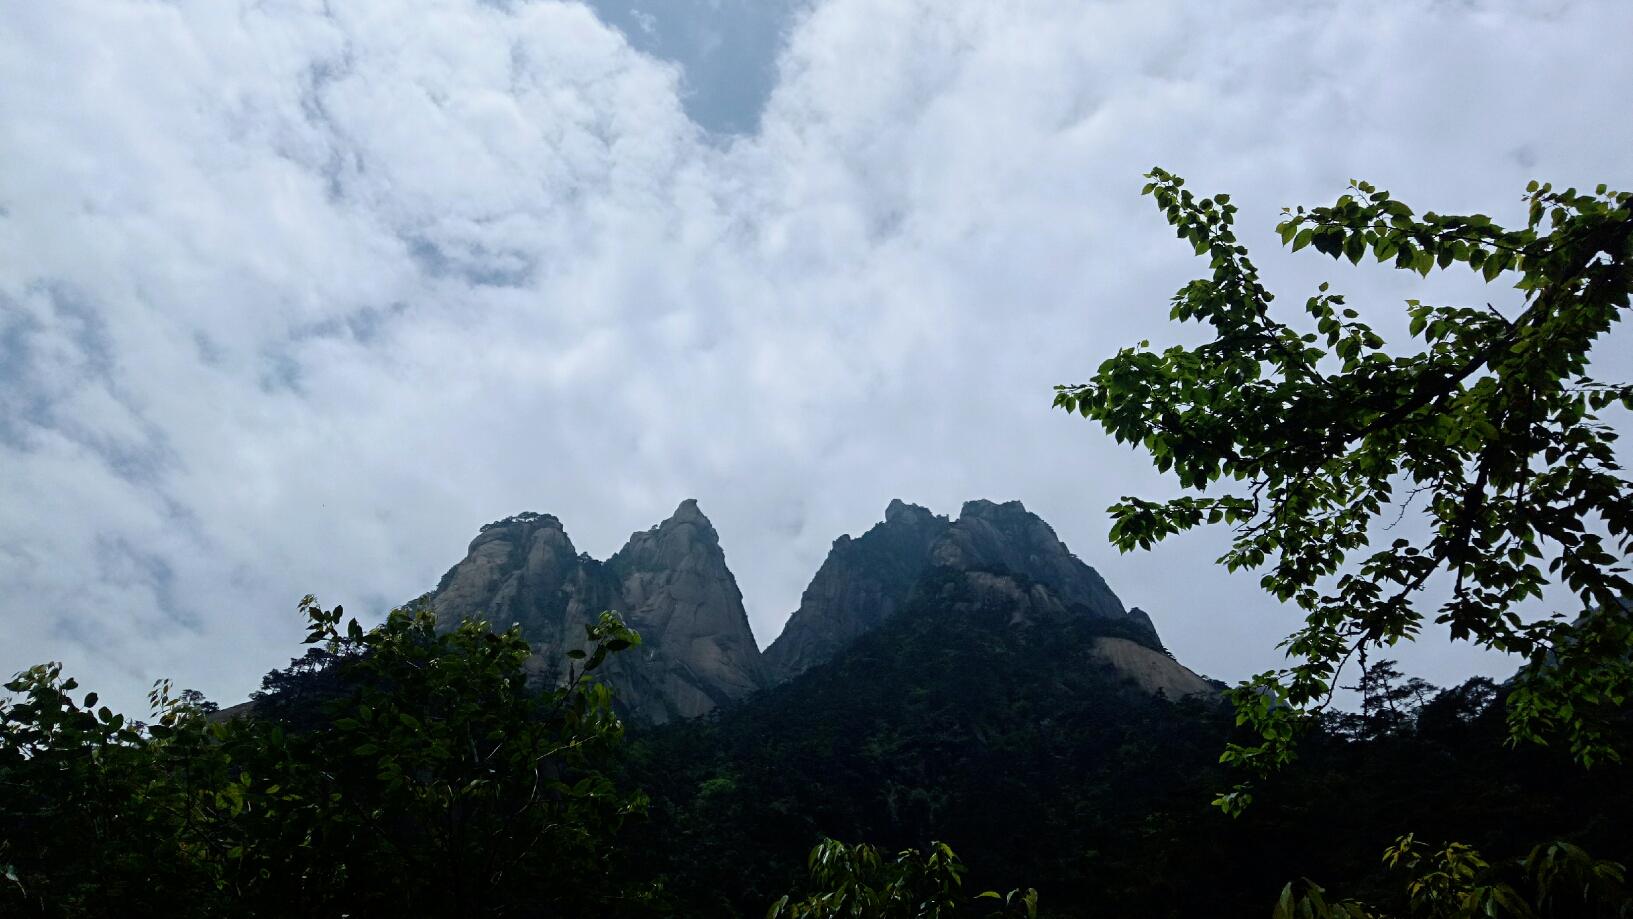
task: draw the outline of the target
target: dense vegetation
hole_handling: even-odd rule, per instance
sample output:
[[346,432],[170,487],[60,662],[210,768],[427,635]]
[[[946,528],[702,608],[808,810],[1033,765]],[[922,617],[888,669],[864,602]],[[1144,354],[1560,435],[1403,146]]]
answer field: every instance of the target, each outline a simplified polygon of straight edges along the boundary
[[[1564,839],[1617,862],[1633,857],[1633,782],[1619,763],[1583,771],[1564,750],[1507,746],[1503,687],[1482,678],[1442,691],[1375,663],[1362,679],[1363,712],[1322,715],[1292,762],[1237,819],[1207,804],[1223,772],[1217,752],[1238,731],[1228,707],[1207,697],[1172,701],[1148,695],[1091,656],[1100,638],[1150,639],[1112,622],[1062,614],[1018,616],[981,583],[1027,583],[1011,574],[930,570],[901,611],[828,664],[712,718],[638,731],[622,745],[607,690],[588,679],[542,694],[524,686],[525,643],[473,623],[450,635],[434,635],[427,618],[400,612],[374,631],[341,632],[337,613],[308,608],[328,649],[269,676],[254,719],[211,724],[197,702],[158,696],[159,720],[145,727],[74,702],[72,682],[44,667],[15,680],[0,742],[0,829],[9,881],[0,887],[0,914],[54,916],[600,915],[759,916],[778,901],[785,916],[1020,915],[1034,901],[1041,916],[1267,916],[1290,879],[1312,878],[1333,898],[1354,897],[1406,916],[1410,868],[1440,864],[1427,852],[1388,868],[1378,857],[1402,835],[1470,844],[1503,871],[1540,840]],[[823,912],[811,904],[904,903],[957,864],[961,910]],[[829,838],[873,845],[824,850],[868,869],[837,891],[834,871],[808,878],[808,852]],[[606,620],[588,666],[634,637]],[[1624,713],[1611,721],[1611,749],[1632,756],[1633,730]],[[972,896],[986,890],[1018,891],[1008,902]]]
[[[1633,857],[1633,783],[1622,765],[1585,771],[1561,750],[1507,747],[1502,687],[1480,678],[1446,691],[1401,677],[1384,661],[1369,669],[1364,713],[1325,715],[1302,745],[1301,754],[1238,819],[1209,806],[1210,792],[1225,775],[1218,753],[1236,731],[1230,709],[1214,701],[1153,699],[1089,660],[1091,644],[1116,624],[1084,619],[1013,625],[1008,608],[975,604],[955,573],[930,572],[907,607],[831,662],[716,718],[639,732],[631,740],[628,776],[651,795],[649,821],[625,828],[641,872],[664,876],[680,916],[759,916],[772,898],[804,883],[806,852],[825,837],[872,842],[892,850],[944,842],[963,857],[975,890],[1037,887],[1042,914],[1144,917],[1205,915],[1264,918],[1287,881],[1302,877],[1380,905],[1404,905],[1401,877],[1385,869],[1379,855],[1400,836],[1464,841],[1495,859],[1524,855],[1539,840],[1564,837],[1617,862]],[[1615,736],[1623,752],[1633,740],[1624,718]]]
[[529,689],[523,668],[531,649],[517,629],[495,634],[479,622],[439,635],[428,612],[395,610],[378,629],[340,628],[341,610],[324,611],[308,598],[302,605],[325,652],[270,680],[274,695],[266,717],[212,723],[202,706],[155,691],[155,724],[130,724],[89,695],[75,703],[76,683],[54,667],[35,667],[6,686],[22,696],[0,710],[0,912],[8,916],[595,916],[645,901],[653,889],[611,871],[609,842],[624,819],[645,809],[640,793],[620,793],[598,771],[622,735],[607,689],[589,677],[610,654],[639,640],[609,615],[588,630],[592,650],[559,689]]

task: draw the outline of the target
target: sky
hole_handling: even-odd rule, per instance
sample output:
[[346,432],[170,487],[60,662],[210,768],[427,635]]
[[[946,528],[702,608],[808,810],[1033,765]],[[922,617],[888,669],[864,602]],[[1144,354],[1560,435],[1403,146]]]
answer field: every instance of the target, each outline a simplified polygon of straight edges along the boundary
[[[159,677],[233,703],[301,650],[297,602],[307,592],[369,620],[433,587],[484,523],[526,510],[557,514],[578,548],[601,559],[693,497],[715,524],[761,645],[773,639],[836,536],[864,532],[896,497],[951,515],[968,499],[1024,500],[1125,600],[1149,611],[1174,654],[1195,670],[1230,682],[1273,667],[1297,616],[1257,591],[1257,577],[1216,568],[1225,533],[1190,533],[1147,553],[1118,554],[1106,544],[1107,506],[1123,495],[1174,495],[1146,458],[1050,406],[1053,384],[1083,381],[1120,346],[1198,341],[1198,330],[1166,321],[1171,292],[1204,270],[1139,190],[1153,165],[1235,198],[1243,241],[1290,309],[1327,279],[1386,330],[1400,330],[1403,299],[1513,306],[1516,292],[1459,274],[1430,279],[1280,250],[1273,229],[1282,206],[1330,203],[1352,178],[1371,181],[1418,208],[1522,223],[1525,182],[1633,188],[1633,4],[1609,0],[632,0],[57,0],[0,7],[0,504],[0,672],[52,659],[130,712]],[[1516,666],[1430,633],[1398,655],[1409,671],[1443,684]],[[1633,375],[1626,333],[1601,345],[1600,378]]]

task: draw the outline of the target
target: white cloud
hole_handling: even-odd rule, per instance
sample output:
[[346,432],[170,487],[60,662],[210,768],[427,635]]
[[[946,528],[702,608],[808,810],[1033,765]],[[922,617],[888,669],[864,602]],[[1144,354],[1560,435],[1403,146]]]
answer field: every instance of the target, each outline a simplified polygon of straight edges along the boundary
[[[0,395],[0,671],[55,658],[127,706],[159,675],[233,699],[296,651],[295,599],[307,591],[373,613],[430,587],[483,522],[528,508],[560,515],[581,548],[601,557],[693,495],[716,522],[763,642],[774,634],[834,536],[866,528],[897,495],[952,513],[965,498],[1025,499],[1130,602],[1151,610],[1183,661],[1227,679],[1273,663],[1270,645],[1292,626],[1243,578],[1211,570],[1218,543],[1194,536],[1150,556],[1117,557],[1104,547],[1104,507],[1123,493],[1164,490],[1140,459],[1048,407],[1050,384],[1080,379],[1120,344],[1192,334],[1166,325],[1166,296],[1199,270],[1137,189],[1153,163],[1237,196],[1247,239],[1286,300],[1324,276],[1387,307],[1414,289],[1411,279],[1273,252],[1276,209],[1333,198],[1349,177],[1372,179],[1420,206],[1519,220],[1518,192],[1529,178],[1626,187],[1633,71],[1618,39],[1633,32],[1633,9],[1615,2],[1146,2],[827,0],[797,22],[759,133],[716,147],[683,115],[679,69],[636,52],[581,5],[463,0],[236,3],[63,0],[0,12],[0,78],[11,91],[0,113]],[[1441,680],[1493,662],[1431,646],[1412,662]],[[1510,294],[1455,278],[1435,282],[1436,296],[1502,299]]]

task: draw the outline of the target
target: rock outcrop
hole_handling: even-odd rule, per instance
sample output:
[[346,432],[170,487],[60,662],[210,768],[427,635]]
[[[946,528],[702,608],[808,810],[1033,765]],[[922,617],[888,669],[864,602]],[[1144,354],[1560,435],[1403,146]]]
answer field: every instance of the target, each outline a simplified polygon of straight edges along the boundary
[[[991,623],[1001,623],[1018,635],[1041,634],[1051,643],[1059,643],[1063,636],[1075,632],[1080,643],[1087,632],[1087,663],[1110,672],[1115,678],[1142,693],[1175,701],[1192,696],[1217,697],[1224,687],[1214,685],[1163,652],[1141,642],[1156,643],[1129,617],[1085,616],[1085,606],[1069,602],[1049,588],[1030,578],[984,570],[969,570],[955,576],[956,580],[938,579],[942,592],[934,599],[951,605],[952,613]],[[1128,630],[1142,641],[1102,633],[1108,629]]]
[[593,622],[602,610],[616,608],[617,584],[597,562],[577,552],[558,518],[547,514],[525,513],[483,526],[469,547],[467,556],[446,573],[428,599],[442,629],[452,629],[464,618],[485,620],[499,630],[518,623],[531,644],[540,651],[559,649],[558,654],[583,643],[585,624]]
[[1112,620],[1128,617],[1121,602],[1097,572],[1072,554],[1045,520],[1026,510],[1020,501],[997,504],[984,500],[965,502],[959,518],[931,550],[930,561],[934,566],[968,570],[976,567],[1001,568],[1024,575],[1053,592],[1068,607],[1079,607],[1088,614]]
[[1159,695],[1174,701],[1191,696],[1218,696],[1221,690],[1170,657],[1127,639],[1112,637],[1101,637],[1097,641],[1092,657],[1097,661],[1106,665],[1148,694]]
[[605,671],[626,718],[654,723],[697,716],[739,700],[767,683],[767,673],[751,631],[736,581],[727,567],[716,531],[693,500],[686,500],[663,524],[633,535],[623,549],[603,564],[576,551],[559,520],[550,515],[526,513],[484,526],[463,560],[448,571],[428,600],[442,628],[453,628],[462,618],[483,619],[500,629],[518,623],[535,650],[532,666],[539,680],[559,679],[568,650],[585,646],[585,627],[604,610],[616,610],[643,638],[641,647],[613,658]]
[[908,600],[917,576],[928,567],[1011,572],[1047,589],[1052,599],[1077,614],[1124,622],[1156,641],[1156,630],[1143,610],[1128,611],[1095,570],[1071,553],[1048,524],[1017,501],[999,504],[984,500],[966,502],[955,523],[924,508],[895,500],[888,506],[884,521],[854,540],[845,535],[838,539],[779,636],[766,651],[765,658],[773,681],[787,680],[829,659],[857,636],[875,627]]
[[[736,581],[726,565],[717,532],[690,498],[668,520],[646,532],[633,534],[627,545],[604,565],[619,585],[618,602],[612,605],[643,638],[639,666],[642,679],[656,691],[647,696],[666,705],[665,712],[650,711],[650,720],[661,722],[672,716],[693,717],[738,700],[768,684],[767,675]],[[622,662],[633,669],[637,661]]]

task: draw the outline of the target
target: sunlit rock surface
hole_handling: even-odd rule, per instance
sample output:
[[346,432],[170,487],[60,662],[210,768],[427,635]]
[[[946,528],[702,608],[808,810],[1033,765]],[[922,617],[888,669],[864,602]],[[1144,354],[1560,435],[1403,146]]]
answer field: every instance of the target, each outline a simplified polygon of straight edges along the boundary
[[1149,694],[1160,695],[1175,701],[1188,696],[1217,696],[1220,690],[1172,658],[1130,640],[1112,637],[1098,638],[1093,655],[1094,659],[1111,667],[1120,675]]

